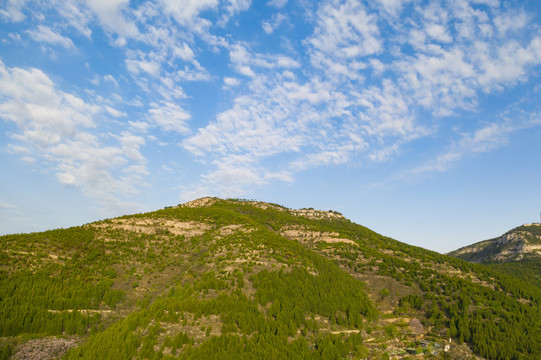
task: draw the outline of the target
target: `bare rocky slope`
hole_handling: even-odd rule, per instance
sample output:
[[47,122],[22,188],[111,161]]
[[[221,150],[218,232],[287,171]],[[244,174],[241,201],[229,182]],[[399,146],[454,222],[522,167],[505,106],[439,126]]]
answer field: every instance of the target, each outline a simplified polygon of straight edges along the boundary
[[467,246],[460,248],[447,254],[468,261],[478,263],[511,262],[532,259],[541,259],[541,224],[526,224],[511,230],[497,238],[483,241]]
[[492,268],[522,279],[541,288],[541,224],[535,223],[520,226],[509,231],[498,238],[482,241],[453,251],[447,254],[470,262],[486,264]]
[[339,212],[308,209],[293,210],[276,204],[234,199],[204,198],[149,213],[124,216],[66,229],[0,237],[0,359],[220,359],[541,359],[541,290],[487,267],[411,246],[378,234],[347,219]]

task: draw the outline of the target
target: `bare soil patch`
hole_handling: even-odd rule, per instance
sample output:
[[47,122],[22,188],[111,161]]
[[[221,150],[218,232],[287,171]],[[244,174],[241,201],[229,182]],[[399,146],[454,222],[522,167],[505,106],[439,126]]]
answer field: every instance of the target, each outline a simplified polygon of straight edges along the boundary
[[48,338],[34,339],[22,344],[12,358],[14,360],[48,360],[57,359],[61,357],[70,349],[78,346],[79,345],[76,338],[64,339],[65,338],[46,337]]

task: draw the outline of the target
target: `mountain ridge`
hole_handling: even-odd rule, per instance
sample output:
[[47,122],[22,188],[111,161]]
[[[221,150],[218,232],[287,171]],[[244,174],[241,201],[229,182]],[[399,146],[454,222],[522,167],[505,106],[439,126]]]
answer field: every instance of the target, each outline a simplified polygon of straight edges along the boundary
[[529,257],[541,259],[541,224],[536,223],[524,224],[509,231],[499,237],[478,242],[447,253],[447,255],[458,257],[467,261],[480,263],[499,262],[519,261]]
[[[541,331],[541,289],[531,289],[523,282],[487,268],[396,241],[350,221],[338,212],[309,209],[289,209],[280,205],[249,200],[204,198],[147,213],[128,215],[71,228],[0,237],[0,355],[0,359],[27,353],[39,343],[54,344],[64,348],[63,359],[128,358],[177,359],[299,358],[306,359],[425,358],[534,359],[541,354],[541,343],[535,335]],[[33,342],[27,336],[38,337],[41,342]],[[68,347],[64,337],[71,337]]]
[[522,225],[508,231],[499,237],[475,243],[458,249],[446,254],[455,257],[471,262],[485,264],[497,270],[527,281],[541,288],[541,224],[536,223]]

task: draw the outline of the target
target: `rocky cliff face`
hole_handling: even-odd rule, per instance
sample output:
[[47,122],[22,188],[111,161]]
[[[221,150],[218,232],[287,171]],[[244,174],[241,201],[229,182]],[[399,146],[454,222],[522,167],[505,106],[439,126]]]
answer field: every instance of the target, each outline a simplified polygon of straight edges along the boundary
[[467,261],[479,263],[520,261],[526,259],[541,259],[541,224],[528,224],[516,228],[508,232],[497,238],[483,241],[467,246],[451,252],[447,254]]

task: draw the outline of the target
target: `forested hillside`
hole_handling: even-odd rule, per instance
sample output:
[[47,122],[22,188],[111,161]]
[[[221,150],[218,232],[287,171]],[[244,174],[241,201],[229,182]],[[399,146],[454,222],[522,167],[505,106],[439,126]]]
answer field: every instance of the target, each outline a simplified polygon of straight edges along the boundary
[[97,359],[298,359],[434,358],[541,359],[541,290],[521,281],[485,267],[398,242],[351,222],[335,211],[293,210],[272,204],[251,201],[205,198],[193,202],[148,213],[120,217],[72,228],[37,233],[1,236],[0,241],[0,359],[30,358]]

